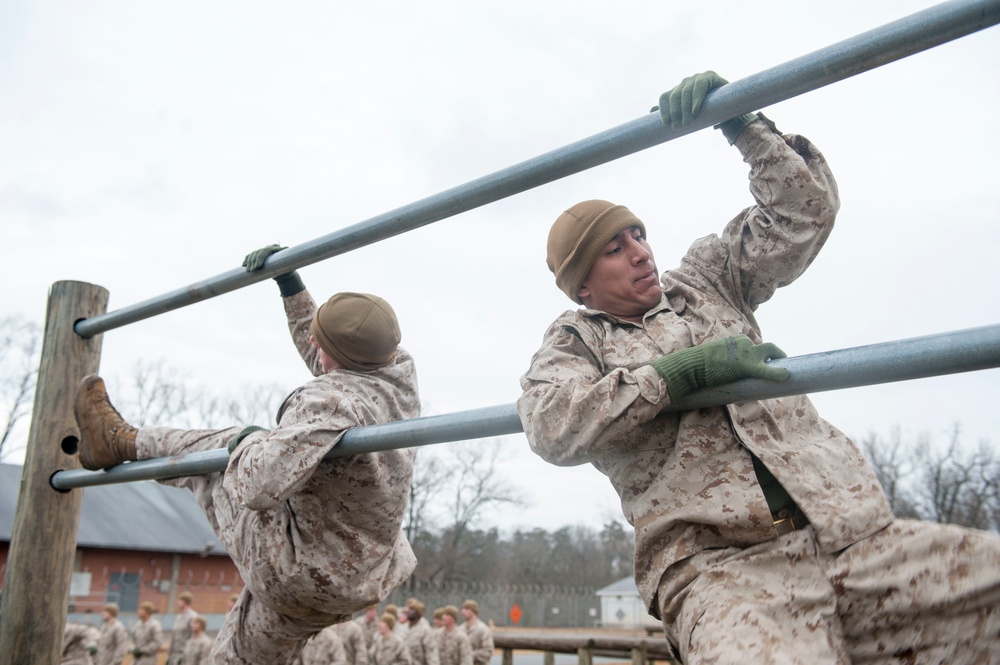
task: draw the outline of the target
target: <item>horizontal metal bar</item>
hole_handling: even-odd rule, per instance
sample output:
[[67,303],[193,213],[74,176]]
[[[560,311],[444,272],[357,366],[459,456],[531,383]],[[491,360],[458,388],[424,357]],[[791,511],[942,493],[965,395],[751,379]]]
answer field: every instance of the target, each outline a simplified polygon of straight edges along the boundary
[[927,9],[730,84],[711,93],[693,124],[678,131],[661,125],[658,114],[650,113],[630,122],[467,183],[272,255],[261,270],[249,273],[238,267],[163,295],[101,315],[79,321],[74,328],[79,335],[87,337],[211,298],[476,208],[713,125],[731,117],[768,106],[1000,23],[1000,0],[954,0]]
[[[666,408],[665,412],[682,411],[731,403],[834,390],[1000,367],[1000,325],[990,326],[778,360],[771,363],[789,369],[790,379],[780,383],[753,379],[694,393]],[[465,411],[351,429],[325,458],[331,459],[363,453],[506,435],[523,431],[514,403]],[[58,490],[142,480],[161,479],[221,472],[226,468],[229,457],[225,449],[129,463],[104,471],[66,470],[54,473],[50,484]]]

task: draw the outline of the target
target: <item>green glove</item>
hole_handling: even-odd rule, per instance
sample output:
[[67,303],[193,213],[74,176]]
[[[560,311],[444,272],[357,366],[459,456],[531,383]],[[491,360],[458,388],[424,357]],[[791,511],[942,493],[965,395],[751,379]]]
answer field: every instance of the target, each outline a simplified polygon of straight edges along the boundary
[[96,655],[98,651],[96,646],[91,646],[89,647],[88,648],[88,652],[91,656]]
[[[260,269],[270,255],[287,248],[276,244],[271,244],[250,253],[244,259],[242,265],[249,273]],[[274,279],[278,285],[282,297],[289,297],[306,289],[304,283],[296,271],[276,276]]]
[[713,340],[691,348],[679,350],[651,361],[652,365],[666,381],[669,393],[673,400],[678,400],[693,390],[721,385],[745,378],[756,378],[774,381],[784,381],[790,376],[787,369],[768,366],[764,361],[770,359],[785,358],[786,354],[774,344],[768,343],[756,345],[745,335]]
[[250,434],[257,431],[267,431],[266,428],[255,426],[248,426],[244,428],[229,441],[227,445],[228,453],[231,455],[235,449],[244,438]]
[[141,657],[142,655],[142,651],[138,648],[133,648],[132,653],[133,657],[137,659]]
[[[705,98],[710,91],[725,85],[729,82],[712,70],[683,79],[681,83],[660,96],[659,110],[662,123],[675,129],[689,125],[700,110]],[[747,113],[714,126],[714,128],[721,130],[731,146],[747,125],[757,119],[757,113]]]

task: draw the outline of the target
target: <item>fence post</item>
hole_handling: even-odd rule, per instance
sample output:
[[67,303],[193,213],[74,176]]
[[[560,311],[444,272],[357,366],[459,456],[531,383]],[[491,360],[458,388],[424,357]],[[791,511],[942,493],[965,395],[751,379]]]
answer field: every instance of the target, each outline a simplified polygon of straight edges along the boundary
[[591,649],[586,647],[578,648],[578,661],[579,665],[593,665],[593,654]]
[[108,291],[102,287],[77,281],[59,281],[50,288],[44,336],[30,428],[0,607],[0,665],[19,665],[24,663],[55,665],[60,662],[63,627],[67,616],[69,587],[75,558],[77,529],[82,498],[82,491],[57,492],[48,484],[51,476],[56,470],[78,468],[76,453],[79,434],[73,413],[73,395],[82,376],[98,371],[102,336],[86,339],[74,333],[74,323],[107,311]]

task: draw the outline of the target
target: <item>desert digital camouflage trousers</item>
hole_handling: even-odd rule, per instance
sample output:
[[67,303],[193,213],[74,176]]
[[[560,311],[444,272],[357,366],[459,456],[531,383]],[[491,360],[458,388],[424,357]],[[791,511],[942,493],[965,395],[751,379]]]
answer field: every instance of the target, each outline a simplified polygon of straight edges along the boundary
[[[279,665],[292,663],[309,637],[327,626],[351,618],[346,615],[334,615],[303,611],[303,615],[294,617],[276,612],[255,598],[251,589],[245,586],[235,606],[228,613],[213,646],[210,661],[216,665]],[[229,440],[240,431],[239,427],[222,430],[180,430],[157,427],[141,428],[136,440],[139,459],[163,457],[225,448]],[[164,484],[191,489],[224,546],[230,541],[224,529],[220,527],[219,514],[233,515],[241,509],[224,490],[221,473],[159,481]],[[221,519],[221,524],[232,524],[236,521],[230,517]]]
[[[705,565],[687,589],[674,626],[667,626],[669,636],[686,664],[771,663],[812,665],[893,663],[954,665],[1000,663],[1000,538],[991,533],[911,520],[897,520],[882,531],[830,556],[819,552],[810,526]],[[660,598],[664,610],[670,599]]]

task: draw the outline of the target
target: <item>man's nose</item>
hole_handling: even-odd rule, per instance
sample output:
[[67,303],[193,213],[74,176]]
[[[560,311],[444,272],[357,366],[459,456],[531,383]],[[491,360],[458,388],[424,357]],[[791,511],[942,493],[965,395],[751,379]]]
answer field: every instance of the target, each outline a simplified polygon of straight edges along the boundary
[[649,250],[641,243],[637,240],[634,239],[630,241],[629,247],[631,259],[633,264],[637,264],[649,260],[650,256]]

